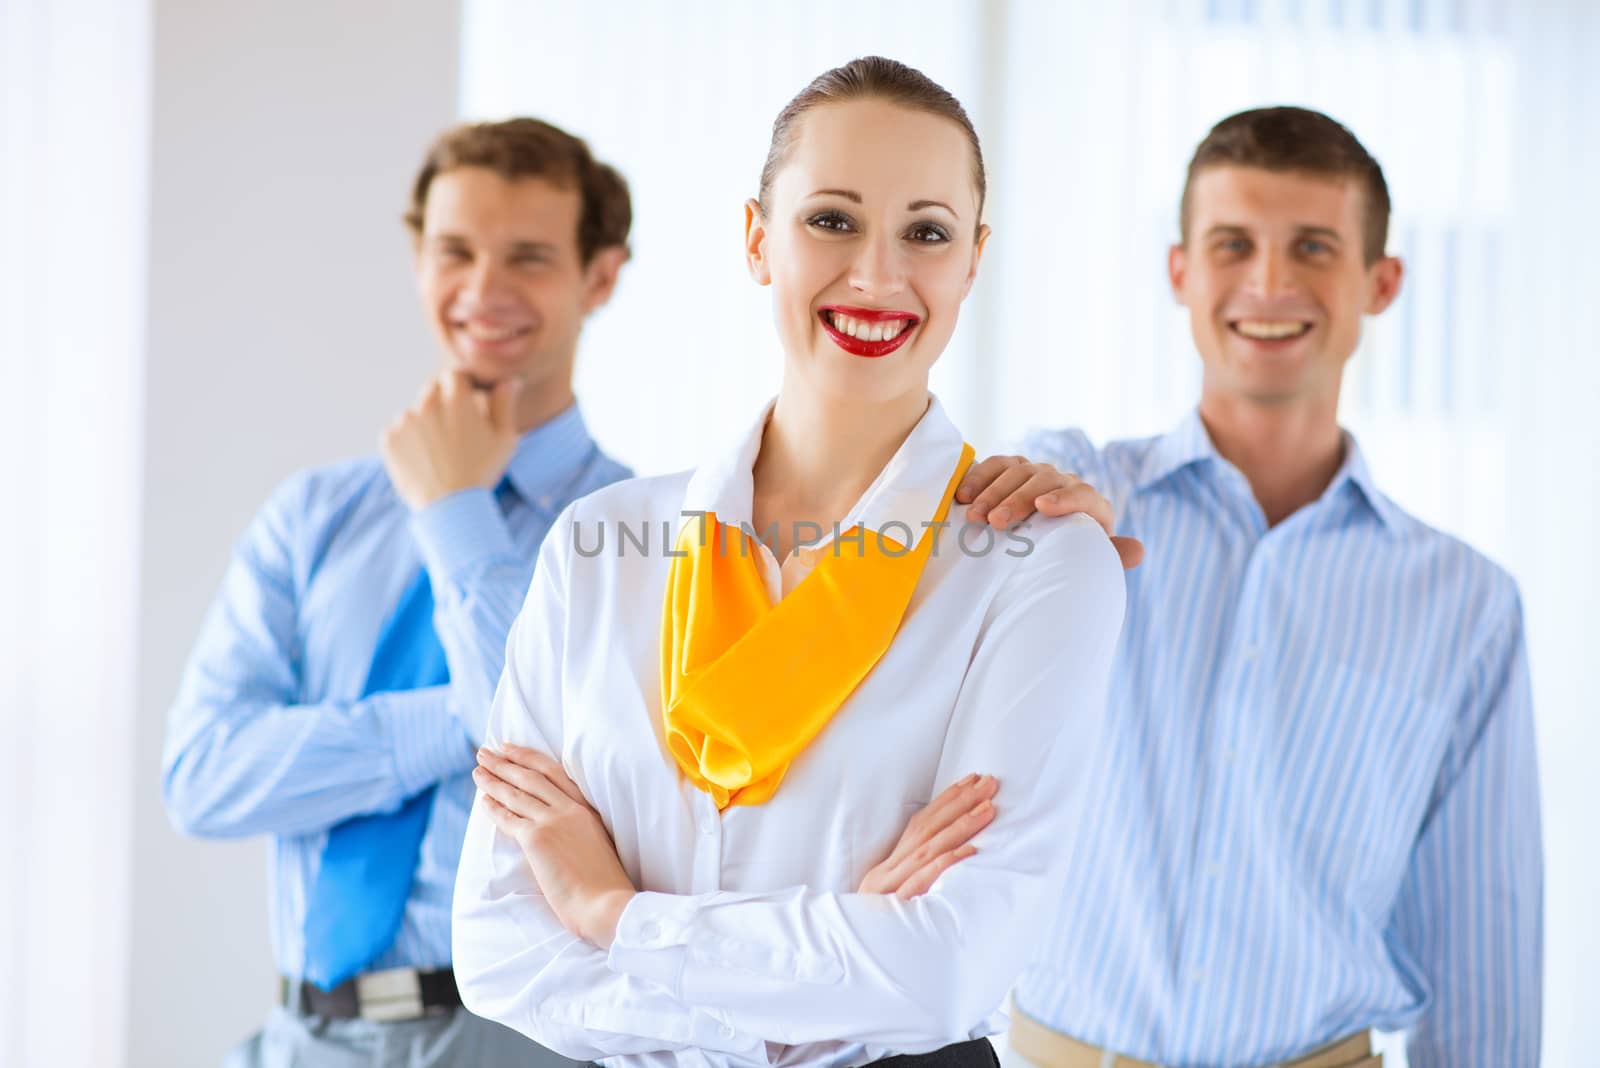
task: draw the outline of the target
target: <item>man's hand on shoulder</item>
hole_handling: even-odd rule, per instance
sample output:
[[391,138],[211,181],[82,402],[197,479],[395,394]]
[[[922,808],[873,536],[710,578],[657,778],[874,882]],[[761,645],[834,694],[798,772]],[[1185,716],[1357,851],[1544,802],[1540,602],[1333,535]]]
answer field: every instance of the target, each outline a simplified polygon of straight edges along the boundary
[[478,390],[464,372],[447,369],[425,386],[415,403],[397,416],[381,436],[380,449],[387,472],[399,496],[414,512],[452,494],[473,487],[491,488],[500,480],[515,450],[519,436],[515,424],[516,403],[521,387],[521,379],[504,379],[489,390]]
[[1052,464],[1031,461],[1020,455],[1000,455],[972,464],[956,492],[954,503],[967,506],[965,517],[969,522],[986,523],[1001,531],[1037,513],[1054,517],[1080,513],[1091,516],[1105,531],[1119,555],[1124,569],[1137,568],[1144,558],[1144,546],[1139,540],[1115,534],[1115,516],[1110,502],[1092,486],[1074,474],[1059,472]]

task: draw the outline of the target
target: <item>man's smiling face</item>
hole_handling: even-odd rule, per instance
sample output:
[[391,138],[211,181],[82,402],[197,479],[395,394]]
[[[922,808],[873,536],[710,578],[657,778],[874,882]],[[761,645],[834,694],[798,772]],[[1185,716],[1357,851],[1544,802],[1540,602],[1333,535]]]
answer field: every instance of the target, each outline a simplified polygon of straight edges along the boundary
[[1169,253],[1169,275],[1177,299],[1189,309],[1194,342],[1205,364],[1206,388],[1264,403],[1280,403],[1311,395],[1336,395],[1344,366],[1359,344],[1363,316],[1380,312],[1393,300],[1399,289],[1400,261],[1379,255],[1369,263],[1363,245],[1363,193],[1355,179],[1219,164],[1197,174],[1190,190],[1188,233]]

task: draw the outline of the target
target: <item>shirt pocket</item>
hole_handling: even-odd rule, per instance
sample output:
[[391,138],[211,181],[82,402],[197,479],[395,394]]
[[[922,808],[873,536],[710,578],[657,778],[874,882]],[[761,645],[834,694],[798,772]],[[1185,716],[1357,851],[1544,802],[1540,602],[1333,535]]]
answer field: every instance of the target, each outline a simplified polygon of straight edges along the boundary
[[1397,886],[1426,811],[1449,726],[1444,706],[1408,689],[1402,681],[1373,674],[1327,659],[1308,672],[1305,685],[1282,704],[1264,769],[1277,779],[1275,794],[1288,852],[1300,859],[1299,869],[1317,880],[1325,877],[1341,883],[1370,881],[1380,898],[1384,887]]

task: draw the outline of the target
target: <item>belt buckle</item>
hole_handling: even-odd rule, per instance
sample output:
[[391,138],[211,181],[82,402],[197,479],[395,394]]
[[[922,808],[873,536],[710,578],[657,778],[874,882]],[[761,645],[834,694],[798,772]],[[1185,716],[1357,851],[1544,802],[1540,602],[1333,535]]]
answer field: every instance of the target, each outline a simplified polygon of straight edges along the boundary
[[292,1014],[299,1015],[306,1011],[303,982],[291,981],[287,976],[279,976],[279,993],[278,1002],[281,1006]]
[[358,975],[354,980],[358,1011],[361,1018],[379,1022],[392,1022],[413,1019],[423,1016],[424,1012],[419,975],[413,968],[395,968]]

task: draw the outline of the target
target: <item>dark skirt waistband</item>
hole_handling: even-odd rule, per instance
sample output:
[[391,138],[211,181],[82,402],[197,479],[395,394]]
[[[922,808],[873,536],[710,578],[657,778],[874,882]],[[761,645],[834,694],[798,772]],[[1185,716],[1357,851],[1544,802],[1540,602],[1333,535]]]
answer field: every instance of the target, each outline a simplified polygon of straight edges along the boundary
[[873,1062],[870,1068],[999,1068],[999,1060],[992,1044],[987,1038],[979,1038],[949,1045],[928,1053],[898,1055]]

